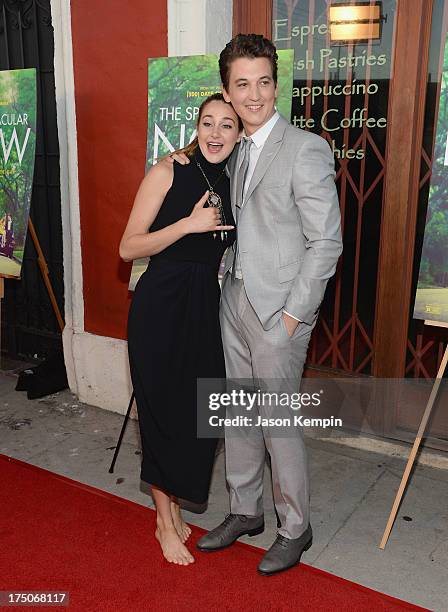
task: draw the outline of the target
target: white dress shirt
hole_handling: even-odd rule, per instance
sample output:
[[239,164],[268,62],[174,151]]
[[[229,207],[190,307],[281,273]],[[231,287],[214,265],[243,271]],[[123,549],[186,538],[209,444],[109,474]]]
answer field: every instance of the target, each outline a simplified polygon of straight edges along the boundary
[[[279,112],[275,111],[274,115],[261,127],[255,132],[250,137],[253,143],[251,146],[250,151],[249,163],[244,186],[243,193],[243,204],[257,163],[265,143],[273,128],[279,118]],[[243,136],[247,136],[244,133]]]
[[[244,205],[247,192],[257,163],[265,143],[280,116],[277,110],[273,115],[266,123],[250,136],[252,143],[249,155],[249,163],[243,189],[243,205]],[[235,276],[237,278],[242,279],[242,274],[239,259],[237,257]],[[283,312],[291,317],[300,322],[301,321],[283,309]],[[242,160],[240,159],[241,151],[237,163],[237,167],[239,167]],[[242,136],[246,137],[245,132]]]

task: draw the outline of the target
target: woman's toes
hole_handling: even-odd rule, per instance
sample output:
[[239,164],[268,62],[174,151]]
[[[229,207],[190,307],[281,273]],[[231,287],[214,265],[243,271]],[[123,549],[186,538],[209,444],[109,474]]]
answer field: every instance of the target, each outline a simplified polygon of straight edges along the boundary
[[180,565],[187,565],[193,562],[195,560],[183,543],[182,538],[174,527],[173,528],[164,530],[158,529],[156,531],[156,536],[161,546],[164,557],[168,562]]
[[184,539],[187,540],[188,538],[191,534],[191,529],[184,523],[183,522],[182,529],[182,534]]

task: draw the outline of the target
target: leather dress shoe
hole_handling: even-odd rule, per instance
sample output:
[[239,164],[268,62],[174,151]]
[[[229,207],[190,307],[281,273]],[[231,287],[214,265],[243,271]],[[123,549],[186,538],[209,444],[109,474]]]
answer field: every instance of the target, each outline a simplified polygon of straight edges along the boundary
[[229,514],[220,525],[203,536],[198,541],[196,546],[200,551],[209,552],[221,550],[231,545],[240,537],[244,535],[254,536],[264,532],[264,516],[254,517],[238,514]]
[[275,541],[263,558],[258,567],[258,572],[263,575],[271,575],[288,569],[299,563],[303,552],[309,549],[312,544],[312,530],[309,524],[307,529],[299,538],[291,539],[278,534]]

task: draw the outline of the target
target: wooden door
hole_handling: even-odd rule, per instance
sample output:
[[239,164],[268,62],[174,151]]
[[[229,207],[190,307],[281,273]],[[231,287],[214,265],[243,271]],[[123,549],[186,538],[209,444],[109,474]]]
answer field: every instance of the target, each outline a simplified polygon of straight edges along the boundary
[[[295,67],[292,122],[318,133],[328,140],[334,149],[344,235],[344,251],[335,277],[329,284],[318,325],[313,336],[307,364],[307,375],[370,376],[395,379],[409,377],[430,379],[435,376],[448,336],[447,330],[423,327],[423,323],[411,319],[430,180],[440,51],[445,39],[445,0],[371,0],[363,5],[380,5],[381,32],[380,39],[337,45],[330,41],[327,0],[234,0],[234,32],[258,32],[270,37],[278,48],[295,48]],[[376,431],[386,436],[407,439],[418,426],[424,406],[420,394],[385,405],[378,404],[372,417]],[[448,419],[439,408],[432,430],[440,438],[448,438]],[[336,132],[341,117],[353,122]],[[365,121],[356,123],[363,108]],[[322,89],[313,99],[313,87]],[[322,126],[322,115],[330,119]],[[337,86],[336,93],[324,94]],[[314,126],[304,123],[314,118]],[[360,4],[351,0],[343,4]]]

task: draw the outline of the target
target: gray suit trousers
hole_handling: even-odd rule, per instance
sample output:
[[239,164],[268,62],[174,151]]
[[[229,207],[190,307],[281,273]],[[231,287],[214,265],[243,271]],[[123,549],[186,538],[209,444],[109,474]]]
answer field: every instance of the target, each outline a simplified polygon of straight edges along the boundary
[[[226,476],[230,491],[230,505],[232,513],[256,516],[263,514],[263,476],[267,449],[270,456],[274,502],[281,523],[280,534],[289,538],[298,538],[307,528],[309,521],[309,484],[306,452],[301,427],[289,427],[287,434],[281,436],[271,427],[251,427],[250,435],[235,435],[233,428],[227,428],[225,433],[226,453]],[[233,279],[230,274],[226,274],[223,281],[220,316],[225,358],[227,378],[264,380],[281,379],[289,386],[288,393],[298,392],[313,325],[300,323],[293,335],[289,336],[282,317],[268,330],[263,329],[259,319],[248,299],[243,280]],[[259,406],[260,416],[272,416],[270,409]]]

